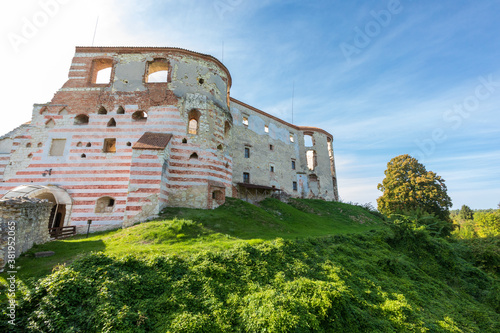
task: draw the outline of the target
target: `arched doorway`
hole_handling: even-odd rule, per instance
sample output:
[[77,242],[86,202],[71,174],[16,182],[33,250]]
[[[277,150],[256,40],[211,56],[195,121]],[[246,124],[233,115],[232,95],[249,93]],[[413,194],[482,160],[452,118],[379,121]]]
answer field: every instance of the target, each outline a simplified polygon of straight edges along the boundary
[[69,194],[63,189],[59,187],[51,185],[21,185],[11,190],[4,195],[3,198],[22,197],[44,199],[52,203],[53,205],[48,225],[48,228],[57,228],[69,225],[72,204],[72,200]]

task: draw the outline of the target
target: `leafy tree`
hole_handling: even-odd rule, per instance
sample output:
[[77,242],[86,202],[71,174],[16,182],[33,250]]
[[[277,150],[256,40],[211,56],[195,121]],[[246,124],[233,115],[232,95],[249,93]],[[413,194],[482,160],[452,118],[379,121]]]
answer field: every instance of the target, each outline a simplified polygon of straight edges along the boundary
[[464,221],[467,220],[472,220],[474,214],[470,207],[469,207],[466,205],[462,205],[462,206],[458,215],[460,219]]
[[500,235],[500,211],[496,211],[492,212],[478,212],[474,217],[474,221],[476,225],[477,234],[481,237],[498,236]]
[[447,194],[447,190],[444,179],[437,175],[431,171],[427,171],[424,165],[420,163],[416,159],[406,154],[395,157],[389,161],[383,182],[376,187],[383,192],[382,196],[377,199],[378,209],[381,213],[388,215],[397,213],[402,214],[418,211],[432,214],[438,218],[451,223],[449,209],[452,205],[450,197]]

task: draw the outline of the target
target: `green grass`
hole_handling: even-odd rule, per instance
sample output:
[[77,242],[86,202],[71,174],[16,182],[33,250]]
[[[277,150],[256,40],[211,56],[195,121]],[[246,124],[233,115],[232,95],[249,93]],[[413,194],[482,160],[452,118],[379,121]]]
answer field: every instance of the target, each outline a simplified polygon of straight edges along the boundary
[[[243,242],[254,244],[280,237],[286,239],[290,239],[360,232],[384,227],[382,221],[363,208],[341,203],[316,200],[291,200],[289,205],[274,199],[268,199],[262,202],[260,207],[232,198],[227,198],[226,203],[215,210],[176,208],[166,208],[159,219],[128,228],[104,232],[91,233],[89,237],[81,235],[36,246],[15,261],[18,267],[18,278],[28,284],[33,280],[51,273],[54,267],[70,263],[76,259],[93,251],[118,257],[133,253],[144,256],[156,254],[187,254],[208,249],[224,250]],[[55,251],[54,257],[34,258],[34,252]],[[0,274],[0,283],[6,284],[5,274]]]
[[[17,316],[19,331],[51,332],[399,332],[500,332],[500,288],[498,238],[467,241],[438,239],[422,228],[413,229],[409,223],[386,225],[377,214],[358,206],[315,200],[291,200],[288,204],[272,199],[265,200],[258,207],[229,197],[226,204],[214,210],[167,208],[159,219],[124,229],[92,234],[40,245],[19,259],[19,279],[27,287],[19,291]],[[33,252],[55,250],[55,257],[33,258]],[[0,315],[0,331],[7,328],[5,312]]]

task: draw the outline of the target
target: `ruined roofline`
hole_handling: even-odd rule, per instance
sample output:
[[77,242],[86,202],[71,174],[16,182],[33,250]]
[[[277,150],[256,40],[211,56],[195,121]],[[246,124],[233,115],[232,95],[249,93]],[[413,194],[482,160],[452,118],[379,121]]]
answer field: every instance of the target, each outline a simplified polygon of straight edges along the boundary
[[214,56],[197,52],[191,51],[186,49],[174,47],[159,47],[149,46],[145,47],[141,46],[75,46],[75,53],[85,53],[106,52],[122,54],[132,53],[155,52],[171,52],[180,53],[197,57],[201,58],[205,60],[214,62],[225,72],[228,78],[228,86],[231,87],[232,85],[232,80],[231,75],[229,71],[223,63],[216,58]]
[[319,132],[324,134],[328,137],[333,141],[333,135],[326,131],[320,128],[308,126],[298,126],[294,125],[274,116],[254,107],[247,104],[236,99],[232,97],[230,97],[231,102],[238,104],[254,111],[283,124],[299,131],[306,131]]

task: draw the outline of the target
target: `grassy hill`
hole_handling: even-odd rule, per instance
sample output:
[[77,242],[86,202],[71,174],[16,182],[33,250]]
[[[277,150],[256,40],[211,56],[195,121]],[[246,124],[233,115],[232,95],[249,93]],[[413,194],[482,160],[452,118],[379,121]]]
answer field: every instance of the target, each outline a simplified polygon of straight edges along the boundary
[[[423,230],[412,230],[404,224],[388,227],[378,215],[359,206],[313,200],[292,200],[288,205],[272,199],[265,200],[259,207],[229,198],[226,204],[212,211],[174,208],[166,209],[160,219],[128,228],[39,245],[19,260],[18,278],[25,287],[19,298],[17,321],[21,331],[60,332],[395,332],[500,332],[500,288],[498,266],[494,265],[498,251],[484,251],[480,259],[469,243],[432,238]],[[55,257],[33,258],[33,252],[55,250]]]

